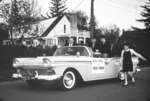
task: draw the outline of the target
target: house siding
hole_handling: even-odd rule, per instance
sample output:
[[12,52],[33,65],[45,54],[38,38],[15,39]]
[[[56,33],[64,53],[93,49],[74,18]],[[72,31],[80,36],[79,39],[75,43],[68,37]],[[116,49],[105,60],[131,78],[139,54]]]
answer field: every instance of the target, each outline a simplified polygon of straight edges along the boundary
[[[54,38],[66,36],[70,36],[71,34],[70,25],[71,27],[70,23],[66,17],[65,16],[60,20],[59,24],[58,22],[57,24],[52,30],[45,38]],[[64,34],[64,31],[64,25],[66,25],[66,30]]]

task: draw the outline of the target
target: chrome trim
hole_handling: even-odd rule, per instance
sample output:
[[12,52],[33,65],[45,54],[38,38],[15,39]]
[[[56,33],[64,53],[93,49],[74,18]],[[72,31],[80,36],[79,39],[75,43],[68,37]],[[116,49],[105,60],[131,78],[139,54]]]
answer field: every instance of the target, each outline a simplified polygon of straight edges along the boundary
[[[28,79],[33,79],[44,80],[51,81],[59,79],[63,76],[59,75],[38,75],[37,71],[35,77],[32,77]],[[11,76],[14,78],[20,78],[25,80],[27,79],[20,74],[15,73]]]

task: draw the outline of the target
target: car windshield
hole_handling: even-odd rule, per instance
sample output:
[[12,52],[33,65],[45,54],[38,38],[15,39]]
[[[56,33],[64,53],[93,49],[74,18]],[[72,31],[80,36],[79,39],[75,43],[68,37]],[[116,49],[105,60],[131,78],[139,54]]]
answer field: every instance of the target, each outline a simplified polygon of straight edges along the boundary
[[55,53],[54,56],[77,56],[75,55],[80,54],[80,56],[89,56],[87,49],[84,47],[60,47],[62,48],[58,48]]
[[92,48],[88,47],[89,50],[91,54],[92,57],[94,53],[93,54]]

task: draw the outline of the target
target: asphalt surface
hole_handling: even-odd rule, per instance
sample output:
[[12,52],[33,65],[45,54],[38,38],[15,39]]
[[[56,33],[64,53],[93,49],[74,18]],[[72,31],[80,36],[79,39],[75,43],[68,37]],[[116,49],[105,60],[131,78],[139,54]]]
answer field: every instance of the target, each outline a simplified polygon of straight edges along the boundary
[[99,81],[85,83],[74,89],[70,91],[61,91],[57,89],[54,85],[52,86],[44,85],[38,88],[29,88],[25,82],[20,80],[10,81],[0,82],[0,101],[150,101],[150,69],[144,68],[143,70],[136,75],[136,84],[131,84],[131,82],[129,82],[129,86],[127,87],[122,86],[122,83],[116,79]]

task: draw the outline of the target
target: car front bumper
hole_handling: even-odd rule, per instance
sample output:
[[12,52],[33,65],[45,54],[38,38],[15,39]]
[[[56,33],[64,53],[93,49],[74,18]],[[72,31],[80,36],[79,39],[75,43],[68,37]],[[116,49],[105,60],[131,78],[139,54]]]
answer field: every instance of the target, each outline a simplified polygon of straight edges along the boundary
[[62,76],[60,75],[55,75],[57,74],[53,75],[35,75],[34,77],[26,76],[22,76],[22,75],[18,73],[15,73],[11,76],[14,78],[19,78],[25,80],[32,80],[37,79],[35,80],[40,80],[53,81],[61,79]]

